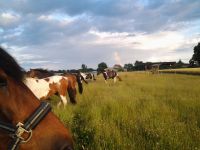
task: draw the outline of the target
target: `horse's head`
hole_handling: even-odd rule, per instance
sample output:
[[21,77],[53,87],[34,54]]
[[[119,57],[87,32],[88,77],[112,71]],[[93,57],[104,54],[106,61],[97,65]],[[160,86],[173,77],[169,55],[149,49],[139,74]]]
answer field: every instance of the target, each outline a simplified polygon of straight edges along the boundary
[[97,75],[99,75],[103,72],[99,71],[98,70]]
[[54,73],[47,71],[49,70],[37,69],[29,69],[31,70],[27,72],[26,75],[28,77],[41,79],[42,78],[46,78],[47,77],[55,75],[54,74]]
[[[8,146],[13,146],[11,142],[13,142],[16,138],[20,149],[23,150],[33,149],[42,150],[48,149],[49,150],[60,150],[69,149],[67,150],[73,149],[73,142],[68,130],[64,126],[52,112],[47,112],[42,120],[39,117],[39,122],[33,128],[29,128],[25,125],[31,123],[27,123],[27,120],[33,120],[32,115],[39,111],[38,108],[40,108],[40,102],[27,87],[23,84],[23,71],[13,58],[6,52],[0,47],[0,149],[8,149]],[[22,138],[28,140],[28,143],[20,144]],[[10,137],[10,131],[14,135]],[[42,111],[42,109],[39,110]]]
[[34,70],[32,69],[30,69],[26,74],[27,77],[35,78],[36,75]]
[[83,87],[80,74],[76,74],[74,75],[76,78],[76,80],[78,84],[79,93],[82,94],[83,92]]

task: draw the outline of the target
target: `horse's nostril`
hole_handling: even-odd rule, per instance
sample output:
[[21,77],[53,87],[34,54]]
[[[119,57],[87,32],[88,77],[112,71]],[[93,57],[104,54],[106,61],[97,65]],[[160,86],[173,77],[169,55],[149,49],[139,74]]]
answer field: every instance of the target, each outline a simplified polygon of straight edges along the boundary
[[73,148],[69,146],[65,147],[60,150],[73,150]]
[[62,146],[63,147],[59,150],[74,150],[74,148],[70,145],[66,145]]

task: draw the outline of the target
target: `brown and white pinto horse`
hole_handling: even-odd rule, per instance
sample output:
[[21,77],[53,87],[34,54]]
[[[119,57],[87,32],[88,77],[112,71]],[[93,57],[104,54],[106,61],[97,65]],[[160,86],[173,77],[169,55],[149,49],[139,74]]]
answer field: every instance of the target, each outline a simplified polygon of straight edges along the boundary
[[78,85],[78,90],[81,95],[83,92],[83,84],[82,83],[80,74],[73,74],[65,73],[63,74],[62,75],[62,76],[67,77],[70,85],[72,86],[70,87],[74,87],[72,89],[76,90],[76,81]]
[[72,89],[71,86],[73,85],[69,84],[68,79],[67,77],[59,76],[51,76],[46,78],[40,79],[30,78],[26,78],[25,83],[31,90],[36,96],[37,98],[41,100],[45,100],[56,94],[57,95],[59,96],[61,101],[59,102],[57,106],[59,107],[62,103],[65,107],[67,103],[67,97],[66,99],[67,93],[68,90],[70,100],[72,104],[76,104],[76,89]]
[[[59,120],[52,112],[46,112],[42,119],[37,117],[42,115],[37,112],[43,112],[47,109],[42,104],[37,98],[23,82],[23,71],[14,59],[2,48],[0,48],[0,150],[13,150],[17,149],[13,147],[17,146],[21,150],[73,150],[73,141],[72,137],[69,132],[65,127]],[[32,125],[28,127],[27,124],[30,125],[31,123],[35,123],[33,127]],[[13,145],[12,141],[15,141],[17,144],[18,145]],[[34,119],[35,118],[39,119],[36,124]],[[27,123],[27,119],[33,121]],[[21,142],[27,140],[26,144]],[[35,117],[32,119],[33,113]],[[11,136],[10,132],[14,133]]]
[[[76,82],[78,85],[79,93],[82,94],[83,92],[83,86],[81,80],[82,76],[81,78],[80,74],[62,73],[64,74],[60,74],[63,76],[68,78],[68,82],[69,86],[68,88],[69,90],[71,89],[76,90]],[[28,77],[40,79],[45,78],[56,75],[52,72],[47,71],[49,70],[37,69],[29,69],[31,70],[27,72],[26,75]],[[69,92],[68,93],[69,95]]]
[[84,73],[80,72],[80,74],[82,78],[81,78],[84,82],[91,81],[95,81],[96,79],[94,74],[90,72],[86,73]]
[[[51,96],[55,94],[59,96],[61,100],[58,104],[59,107],[61,105],[61,101],[62,102],[65,106],[67,102],[66,97],[67,91],[71,102],[74,104],[76,103],[76,83],[78,83],[78,85],[79,93],[82,94],[83,90],[82,81],[81,83],[80,77],[70,74],[62,74],[62,76],[55,76],[54,73],[50,72],[46,71],[48,70],[36,69],[30,69],[32,70],[28,71],[26,75],[29,82],[26,83],[30,89],[34,89],[31,91],[37,95],[39,99],[43,100],[47,99]],[[57,80],[60,78],[62,79],[62,82]],[[49,85],[45,86],[46,84],[47,81]],[[32,86],[35,84],[35,87]],[[38,83],[41,82],[41,84]],[[54,84],[51,83],[54,82]],[[48,95],[47,93],[48,91]]]
[[[121,79],[116,71],[108,69],[108,70],[103,69],[105,70],[103,71],[102,72],[103,76],[105,80],[105,83],[107,83],[107,80],[110,79],[114,79],[114,84],[118,78],[119,81],[122,81],[122,79]],[[100,73],[101,72],[97,73],[100,74]]]

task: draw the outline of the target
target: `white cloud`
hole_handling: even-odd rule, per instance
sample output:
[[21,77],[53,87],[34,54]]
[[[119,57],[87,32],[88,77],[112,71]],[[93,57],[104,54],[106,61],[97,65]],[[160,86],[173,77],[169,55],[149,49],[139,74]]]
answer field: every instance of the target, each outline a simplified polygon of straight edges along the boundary
[[129,36],[130,33],[125,32],[121,33],[117,33],[103,32],[95,31],[91,30],[89,33],[97,36],[97,40],[93,42],[100,44],[112,44],[119,47],[127,47],[131,49],[133,48],[143,50],[149,50],[147,51],[159,49],[165,50],[163,49],[170,50],[174,50],[182,45],[185,40],[184,35],[181,34],[181,33],[174,31],[162,31],[150,34],[138,33],[134,36]]
[[122,65],[122,61],[120,56],[118,52],[114,52],[114,59],[118,65],[119,64]]
[[168,51],[174,50],[179,47],[181,46],[184,41],[185,40],[183,35],[181,33],[174,31],[160,31],[162,32],[158,32],[151,34],[147,34],[139,35],[133,38],[133,40],[141,44],[136,45],[135,48],[146,50],[164,50],[166,49]]
[[[130,57],[132,54],[132,60],[133,62],[133,58],[145,61],[176,61],[180,59],[181,59],[187,62],[191,57],[192,53],[193,46],[200,41],[200,37],[197,35],[189,36],[185,35],[185,30],[189,30],[188,29],[177,31],[160,31],[149,34],[141,33],[136,33],[132,36],[128,36],[134,33],[127,33],[125,32],[121,33],[101,32],[96,30],[92,30],[88,33],[96,36],[96,39],[92,42],[98,45],[109,45],[114,49],[118,49],[123,56],[123,59],[130,58],[126,60],[131,62]],[[118,52],[114,52],[114,58],[115,62],[122,63],[121,58]]]
[[43,15],[38,16],[38,18],[36,18],[40,21],[49,22],[56,22],[60,23],[61,26],[64,26],[74,21],[77,17],[71,17],[67,15],[68,14],[53,12],[55,13],[51,13],[47,15],[41,14]]
[[12,12],[4,12],[0,14],[0,26],[6,26],[10,25],[19,21],[21,17],[20,15]]

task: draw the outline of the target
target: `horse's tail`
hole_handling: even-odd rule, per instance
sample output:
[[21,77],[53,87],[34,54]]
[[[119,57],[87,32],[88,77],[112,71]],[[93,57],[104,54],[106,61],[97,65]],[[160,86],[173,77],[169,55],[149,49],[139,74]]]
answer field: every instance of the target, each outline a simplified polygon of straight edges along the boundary
[[72,104],[76,104],[77,103],[76,100],[76,89],[74,89],[70,87],[70,88],[67,89],[70,100],[70,101]]
[[83,87],[80,76],[78,75],[76,75],[76,79],[78,84],[79,93],[82,94],[83,92]]
[[122,81],[121,77],[119,77],[118,73],[117,76],[116,76],[120,82],[121,81]]

